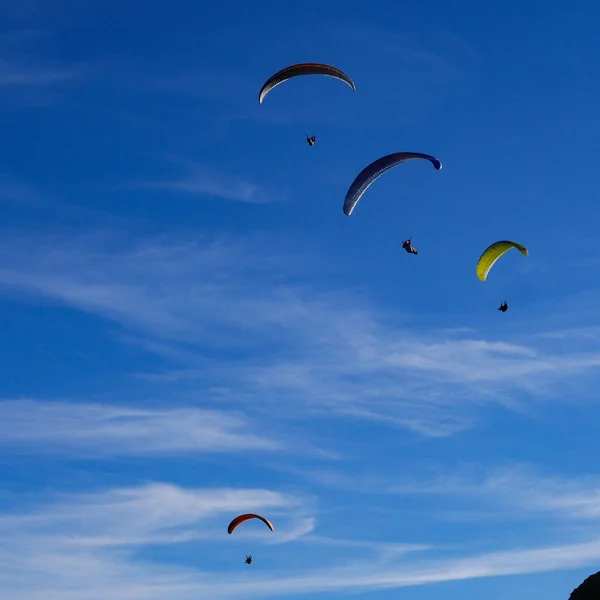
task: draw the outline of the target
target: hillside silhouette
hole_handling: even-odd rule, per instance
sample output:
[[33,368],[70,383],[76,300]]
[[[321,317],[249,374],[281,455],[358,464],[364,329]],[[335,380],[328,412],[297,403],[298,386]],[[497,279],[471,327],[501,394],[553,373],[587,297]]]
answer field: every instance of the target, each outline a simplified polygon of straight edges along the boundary
[[569,597],[569,600],[600,600],[600,571],[585,579],[577,588],[575,588]]

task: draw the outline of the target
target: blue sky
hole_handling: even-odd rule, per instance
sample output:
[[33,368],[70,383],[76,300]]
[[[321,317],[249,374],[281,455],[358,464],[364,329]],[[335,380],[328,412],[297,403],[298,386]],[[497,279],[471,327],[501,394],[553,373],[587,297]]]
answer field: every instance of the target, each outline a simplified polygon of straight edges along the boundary
[[[537,598],[561,600],[600,564],[600,471],[598,465],[600,298],[598,230],[599,74],[596,2],[510,2],[495,6],[476,2],[333,2],[196,3],[21,0],[0,3],[0,205],[0,578],[3,600],[170,600],[250,598],[471,599]],[[369,189],[350,218],[342,214],[343,197],[356,174],[374,159],[395,151],[421,151],[441,158],[443,170],[415,161],[388,172]],[[257,92],[270,74],[295,62],[333,63],[354,78],[357,92],[329,78],[300,78],[277,88],[259,106]],[[481,284],[474,266],[484,247],[499,239],[513,239],[529,247],[529,258],[511,250]],[[263,513],[276,525],[274,534],[255,521],[227,536],[230,518],[247,511]],[[408,256],[399,245],[411,234],[419,256]],[[511,304],[505,315],[495,309],[504,298]],[[304,132],[318,136],[315,147],[307,146]]]

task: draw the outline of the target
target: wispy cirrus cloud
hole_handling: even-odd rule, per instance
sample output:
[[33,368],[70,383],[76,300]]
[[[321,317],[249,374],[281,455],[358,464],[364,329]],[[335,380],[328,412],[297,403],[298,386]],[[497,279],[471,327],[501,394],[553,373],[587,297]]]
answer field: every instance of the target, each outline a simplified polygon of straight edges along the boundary
[[34,189],[31,186],[25,185],[8,177],[4,173],[0,177],[0,201],[18,204],[33,204],[37,202],[41,199],[41,195]]
[[2,90],[2,106],[15,108],[47,107],[66,102],[68,92],[75,86],[90,80],[88,76],[97,69],[83,60],[68,60],[58,52],[52,31],[35,27],[26,27],[6,28],[0,35],[0,90]]
[[81,598],[96,598],[102,590],[112,588],[116,598],[154,597],[166,593],[172,598],[183,592],[185,598],[191,589],[202,591],[204,580],[211,576],[193,568],[175,567],[159,560],[145,560],[138,554],[145,549],[184,546],[198,558],[198,569],[202,568],[202,544],[211,539],[231,541],[225,530],[231,517],[242,512],[266,512],[277,525],[275,533],[263,528],[246,527],[236,533],[236,538],[252,540],[254,545],[264,542],[287,543],[311,531],[313,519],[302,498],[266,489],[184,488],[164,483],[154,482],[140,487],[121,488],[69,496],[55,495],[46,503],[0,515],[0,530],[4,538],[0,571],[4,598],[56,598],[63,594]]
[[69,64],[51,56],[55,53],[47,47],[50,37],[48,32],[33,28],[20,28],[0,33],[0,87],[6,88],[13,87],[33,87],[57,85],[79,77],[82,73],[82,65],[76,64]]
[[[419,499],[419,509],[412,517],[451,523],[474,523],[489,527],[493,524],[518,522],[527,524],[527,534],[534,540],[536,536],[553,537],[558,529],[569,536],[585,527],[589,532],[596,531],[600,522],[600,472],[575,477],[544,474],[532,465],[517,463],[495,467],[488,467],[481,465],[463,465],[450,469],[446,466],[436,474],[431,474],[431,469],[420,465],[411,471],[404,465],[396,472],[386,464],[385,472],[377,473],[370,469],[368,473],[350,472],[340,465],[335,469],[281,467],[319,487],[341,490],[348,493],[361,495],[363,506],[372,501],[384,506],[385,499],[391,497],[397,510],[414,510],[414,499]],[[512,539],[520,531],[510,527],[508,537]],[[478,532],[482,540],[489,534],[481,528]],[[495,529],[492,534],[498,543],[500,535]]]
[[457,496],[471,502],[476,501],[487,506],[502,507],[508,512],[523,518],[530,518],[532,514],[558,517],[571,520],[600,520],[600,474],[576,478],[563,478],[555,476],[544,476],[528,465],[513,465],[509,467],[497,468],[478,476],[473,473],[456,474],[426,480],[416,481],[405,480],[388,488],[392,492],[400,494],[433,495]]
[[[464,546],[460,553],[416,545],[388,544],[339,544],[336,553],[324,563],[318,550],[320,538],[305,534],[317,526],[306,503],[302,498],[266,489],[188,489],[163,483],[150,483],[140,487],[121,488],[71,496],[56,496],[36,505],[4,513],[0,517],[0,531],[3,540],[0,567],[4,598],[8,600],[48,600],[110,597],[119,600],[157,599],[189,600],[196,598],[278,597],[341,591],[371,591],[496,576],[533,573],[586,566],[600,559],[600,539],[593,537],[562,543],[504,548],[481,553]],[[223,532],[229,517],[244,510],[268,514],[276,524],[276,532],[248,528],[236,537],[261,546],[260,559],[267,563],[279,560],[281,570],[251,577],[229,570],[233,540]],[[312,559],[305,566],[287,565],[279,547],[266,544],[275,538],[315,544]],[[177,566],[155,554],[146,554],[151,548],[182,549],[192,560]],[[204,555],[205,543],[212,542],[210,559]],[[205,571],[206,561],[213,562],[212,573]],[[356,556],[356,550],[366,550],[367,554]],[[355,552],[347,557],[345,547]],[[403,556],[402,562],[397,560],[399,551]]]
[[[244,512],[268,510],[270,514],[279,515],[285,521],[281,525],[282,532],[269,537],[278,537],[294,526],[296,516],[301,513],[304,519],[308,514],[301,499],[287,494],[263,489],[205,488],[184,488],[162,482],[154,482],[138,487],[120,488],[94,493],[90,492],[72,495],[56,495],[48,505],[34,508],[28,513],[4,514],[0,520],[0,528],[7,534],[17,528],[24,536],[29,532],[34,533],[42,524],[42,529],[56,528],[64,542],[77,546],[84,545],[110,546],[137,545],[142,538],[145,544],[169,540],[169,534],[176,534],[174,541],[186,530],[187,534],[202,537],[212,537],[222,533],[229,521],[217,518],[221,515],[234,515]],[[262,529],[253,534],[262,538]]]
[[275,199],[263,186],[251,182],[243,178],[221,173],[213,169],[198,165],[188,165],[188,172],[182,176],[161,181],[153,181],[130,184],[130,187],[141,189],[170,192],[194,196],[201,196],[212,197],[246,203],[255,204],[269,203]]
[[59,402],[43,402],[31,400],[0,400],[0,447],[17,449],[20,453],[60,453],[76,451],[78,457],[97,457],[135,455],[171,455],[210,452],[258,451],[282,449],[283,444],[267,437],[254,434],[248,421],[237,413],[195,408],[134,408],[121,405],[90,404]]
[[[386,422],[430,436],[446,436],[470,426],[477,417],[472,408],[492,404],[520,410],[519,392],[536,398],[557,397],[561,390],[573,385],[572,375],[594,381],[600,365],[600,354],[594,345],[575,336],[557,346],[549,339],[515,333],[502,339],[485,339],[474,332],[421,332],[395,323],[393,318],[351,289],[331,289],[313,268],[310,281],[302,279],[302,269],[289,275],[285,267],[302,264],[301,257],[280,253],[264,241],[227,240],[191,241],[148,240],[134,245],[100,234],[66,240],[58,237],[3,236],[0,247],[0,286],[5,292],[33,294],[102,316],[138,332],[156,352],[166,352],[179,366],[164,375],[171,378],[193,378],[225,391],[235,402],[262,400],[257,410],[268,411],[285,406],[289,416],[322,413]],[[221,353],[224,349],[234,350],[235,359]]]
[[0,87],[33,86],[48,85],[62,83],[66,81],[74,79],[80,72],[80,68],[74,67],[67,67],[47,65],[36,65],[25,63],[21,61],[9,61],[5,59],[0,59]]

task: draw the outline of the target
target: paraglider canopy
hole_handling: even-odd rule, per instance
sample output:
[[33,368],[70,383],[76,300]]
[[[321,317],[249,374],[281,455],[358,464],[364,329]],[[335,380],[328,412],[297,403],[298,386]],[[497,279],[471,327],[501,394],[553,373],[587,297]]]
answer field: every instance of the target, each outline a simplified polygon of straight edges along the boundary
[[271,531],[274,531],[273,525],[266,518],[254,513],[249,513],[240,515],[232,520],[229,525],[227,530],[229,534],[232,534],[233,532],[238,526],[246,521],[253,519],[258,519],[264,522],[268,526]]
[[429,160],[437,171],[442,168],[442,164],[440,160],[430,155],[416,152],[399,152],[382,157],[375,161],[363,169],[355,179],[347,192],[343,206],[343,211],[345,215],[350,216],[362,196],[375,180],[388,170],[406,161],[416,159],[422,159]]
[[478,277],[481,281],[485,281],[490,270],[497,260],[505,253],[512,248],[517,248],[523,255],[528,256],[528,250],[522,245],[513,241],[503,240],[494,243],[487,248],[482,254],[477,264],[476,271]]
[[333,66],[317,63],[302,63],[290,66],[281,70],[273,75],[265,82],[260,91],[258,97],[259,103],[262,103],[265,96],[274,88],[284,82],[295,77],[305,75],[322,75],[329,76],[344,82],[351,87],[353,91],[357,91],[355,85],[348,75]]

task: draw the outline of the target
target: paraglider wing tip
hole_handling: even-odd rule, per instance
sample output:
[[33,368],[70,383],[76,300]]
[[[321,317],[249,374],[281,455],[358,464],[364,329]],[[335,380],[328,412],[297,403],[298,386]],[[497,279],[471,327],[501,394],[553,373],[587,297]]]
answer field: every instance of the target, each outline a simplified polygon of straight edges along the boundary
[[437,170],[441,170],[442,169],[442,165],[441,161],[440,161],[436,159],[433,164],[434,164],[434,168]]
[[262,87],[259,92],[258,97],[258,101],[261,105],[269,90],[268,87],[268,82],[262,86]]

